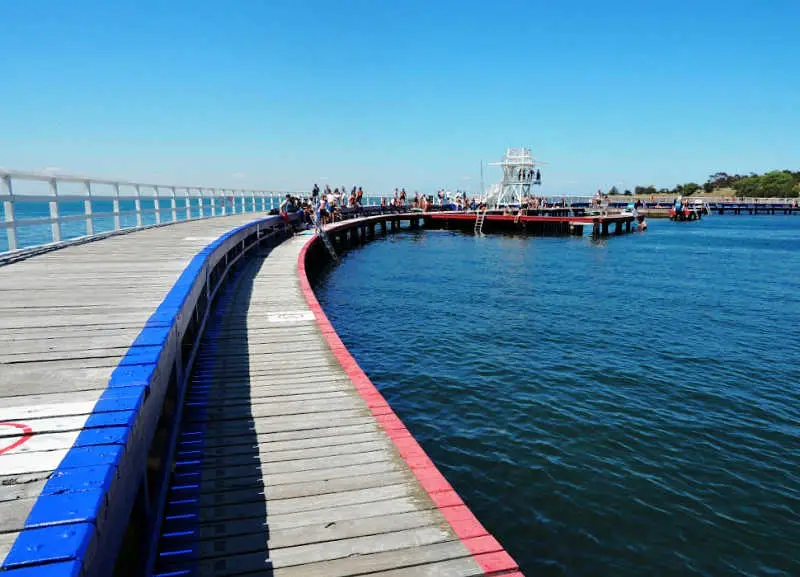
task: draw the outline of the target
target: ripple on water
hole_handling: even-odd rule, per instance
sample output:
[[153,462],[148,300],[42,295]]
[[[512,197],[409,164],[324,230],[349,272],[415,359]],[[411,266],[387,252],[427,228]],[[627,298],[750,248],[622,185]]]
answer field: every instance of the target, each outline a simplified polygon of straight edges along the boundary
[[796,546],[800,537],[800,372],[795,357],[800,341],[797,319],[800,312],[800,220],[790,217],[719,217],[685,225],[655,221],[647,234],[623,236],[602,244],[574,238],[473,237],[448,232],[396,234],[350,253],[317,284],[318,297],[345,344],[462,497],[530,575],[800,575]]

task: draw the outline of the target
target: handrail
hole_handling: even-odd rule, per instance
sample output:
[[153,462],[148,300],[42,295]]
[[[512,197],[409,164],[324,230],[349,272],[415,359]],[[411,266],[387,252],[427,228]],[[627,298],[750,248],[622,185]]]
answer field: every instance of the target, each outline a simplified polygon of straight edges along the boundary
[[[268,211],[278,207],[280,198],[289,191],[148,183],[68,175],[61,175],[15,171],[0,169],[0,199],[4,217],[0,223],[0,231],[5,230],[6,244],[5,250],[0,245],[0,254],[62,242],[61,224],[84,220],[83,235],[73,232],[65,236],[80,238],[95,235],[95,219],[112,219],[102,232],[139,229],[147,226],[208,216],[221,216],[246,212]],[[18,228],[50,225],[49,239],[44,242],[20,242]],[[20,192],[15,189],[21,181],[36,182],[49,187],[50,194]],[[22,203],[47,203],[48,216],[24,216]],[[83,203],[83,208],[62,216],[60,203]],[[61,194],[60,184],[83,184],[83,191]],[[112,211],[94,212],[93,202],[112,202]],[[124,226],[120,217],[135,214],[135,226]],[[120,202],[133,202],[134,210],[120,210]],[[110,187],[111,193],[97,194],[96,186]],[[154,215],[154,222],[144,223],[143,215]],[[143,201],[151,206],[143,209]],[[170,206],[163,206],[167,200]]]

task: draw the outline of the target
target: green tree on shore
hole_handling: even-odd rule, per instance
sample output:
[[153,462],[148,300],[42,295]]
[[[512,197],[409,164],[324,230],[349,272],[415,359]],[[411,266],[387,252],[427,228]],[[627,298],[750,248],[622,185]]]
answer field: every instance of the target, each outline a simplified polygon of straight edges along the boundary
[[733,186],[738,195],[746,197],[797,197],[800,185],[800,174],[787,171],[774,171],[761,175],[751,175],[735,182]]
[[658,195],[679,195],[688,196],[701,191],[711,194],[722,189],[728,190],[733,189],[738,196],[747,197],[760,197],[792,198],[800,196],[800,171],[778,170],[759,175],[753,172],[749,175],[729,174],[725,172],[718,172],[710,175],[702,186],[694,182],[677,185],[673,189],[663,188],[658,190],[653,186],[635,186],[634,193],[641,196]]

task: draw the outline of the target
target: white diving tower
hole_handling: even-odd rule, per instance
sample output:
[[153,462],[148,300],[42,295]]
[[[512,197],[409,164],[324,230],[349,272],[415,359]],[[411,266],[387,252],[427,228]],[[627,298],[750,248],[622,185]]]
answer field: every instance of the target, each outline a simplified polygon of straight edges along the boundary
[[508,148],[502,162],[489,163],[489,166],[501,166],[503,170],[502,182],[491,185],[485,192],[484,201],[487,207],[496,209],[506,206],[515,205],[520,206],[525,199],[531,197],[531,187],[541,185],[541,172],[537,167],[548,164],[544,162],[535,160],[529,148]]

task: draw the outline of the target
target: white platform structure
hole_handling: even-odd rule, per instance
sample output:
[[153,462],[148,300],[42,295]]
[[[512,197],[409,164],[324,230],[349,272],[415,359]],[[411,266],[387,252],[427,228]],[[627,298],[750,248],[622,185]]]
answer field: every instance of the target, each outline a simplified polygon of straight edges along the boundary
[[508,148],[502,162],[489,163],[489,166],[502,166],[503,174],[501,182],[490,185],[484,194],[483,201],[489,209],[522,204],[523,200],[531,196],[531,187],[541,185],[541,174],[538,168],[548,163],[534,159],[530,148]]

